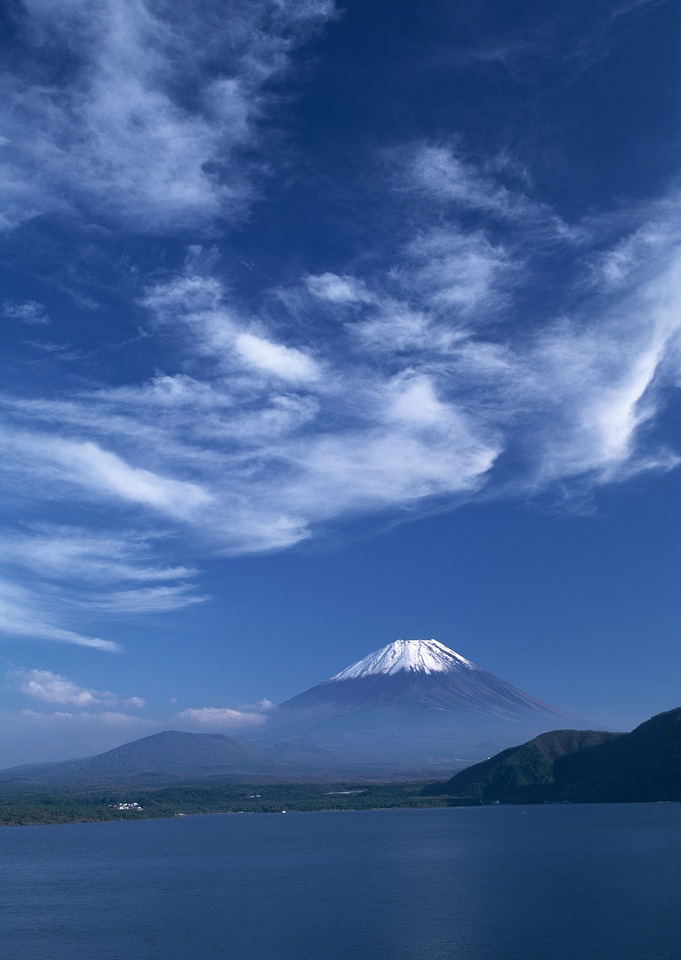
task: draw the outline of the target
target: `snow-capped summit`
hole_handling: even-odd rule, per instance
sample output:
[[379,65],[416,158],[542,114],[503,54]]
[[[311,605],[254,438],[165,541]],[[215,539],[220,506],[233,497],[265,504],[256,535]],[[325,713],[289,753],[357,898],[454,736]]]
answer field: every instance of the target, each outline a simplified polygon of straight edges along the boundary
[[363,677],[383,675],[393,675],[401,671],[428,674],[449,672],[463,667],[474,670],[480,669],[474,664],[435,639],[399,639],[359,660],[332,677],[328,682],[355,679]]
[[251,738],[254,745],[274,752],[277,757],[323,771],[346,775],[369,772],[387,776],[428,771],[432,763],[456,769],[552,729],[565,729],[586,724],[512,686],[433,639],[400,639],[374,652],[313,687],[285,701],[268,714],[267,723]]

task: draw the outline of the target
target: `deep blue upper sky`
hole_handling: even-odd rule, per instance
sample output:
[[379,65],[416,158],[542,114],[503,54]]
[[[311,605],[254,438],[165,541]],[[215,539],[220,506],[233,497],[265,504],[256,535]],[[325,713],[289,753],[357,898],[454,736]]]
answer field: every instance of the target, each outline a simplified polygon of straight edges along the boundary
[[178,5],[167,0],[15,1],[5,6],[0,27],[4,69],[0,93],[1,475],[0,622],[3,703],[0,766],[90,753],[169,727],[238,733],[262,719],[263,711],[399,637],[433,637],[534,695],[605,725],[624,729],[680,702],[679,399],[681,315],[680,8],[670,0],[490,2],[280,0]]

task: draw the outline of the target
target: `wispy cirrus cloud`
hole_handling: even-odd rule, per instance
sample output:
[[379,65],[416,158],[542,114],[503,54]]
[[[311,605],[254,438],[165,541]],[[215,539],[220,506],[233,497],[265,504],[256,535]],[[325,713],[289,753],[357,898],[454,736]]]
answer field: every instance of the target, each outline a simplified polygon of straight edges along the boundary
[[182,609],[205,602],[208,598],[197,593],[194,585],[186,583],[176,583],[168,585],[160,585],[128,590],[115,590],[99,596],[91,595],[80,604],[93,613],[97,611],[115,615],[145,615],[155,613],[164,613]]
[[[648,445],[645,429],[663,409],[660,388],[671,375],[679,337],[675,290],[681,242],[673,220],[673,201],[651,211],[651,220],[611,246],[620,275],[596,286],[596,271],[607,277],[614,271],[602,249],[589,254],[593,225],[565,242],[583,267],[559,289],[571,310],[527,327],[516,315],[517,288],[534,284],[522,217],[537,218],[537,207],[515,204],[519,222],[490,237],[481,223],[466,226],[446,207],[438,229],[415,227],[415,238],[398,238],[385,269],[303,275],[297,288],[281,300],[276,332],[265,317],[247,319],[219,277],[194,270],[194,254],[183,272],[151,285],[142,301],[157,334],[173,340],[178,368],[143,382],[73,394],[69,400],[5,402],[17,421],[8,448],[51,482],[51,495],[68,497],[68,487],[82,487],[92,504],[117,501],[121,510],[153,511],[170,525],[181,523],[211,549],[235,553],[284,548],[310,536],[320,524],[347,516],[478,495],[505,495],[511,488],[525,496],[574,481],[596,486],[640,470],[670,468],[676,456]],[[297,319],[323,310],[337,332],[327,338],[324,325],[300,324],[294,337],[281,337],[291,303]],[[121,603],[152,602],[151,592],[139,588],[110,595]],[[516,476],[495,473],[497,459],[512,450]],[[39,421],[58,438],[47,440],[34,432]],[[476,205],[486,180],[471,187]],[[31,432],[20,424],[30,417]]]
[[122,648],[116,643],[110,640],[90,636],[59,625],[59,618],[55,616],[50,603],[45,601],[39,593],[12,581],[0,580],[0,633],[13,638],[26,638],[53,641],[109,652],[118,652]]
[[0,634],[13,639],[41,639],[109,652],[121,652],[120,643],[71,628],[75,623],[99,621],[103,616],[121,618],[171,612],[204,602],[208,598],[196,590],[193,582],[198,570],[184,565],[167,566],[159,556],[163,546],[155,539],[130,529],[116,532],[95,531],[61,525],[38,525],[33,528],[6,529],[0,549]]
[[171,2],[151,3],[141,0],[108,0],[94,7],[79,0],[59,7],[43,0],[24,0],[17,11],[17,31],[24,50],[22,71],[5,74],[0,81],[3,140],[0,173],[1,225],[8,229],[42,214],[95,216],[99,221],[143,232],[202,228],[216,217],[240,217],[253,194],[258,164],[244,164],[240,154],[263,138],[258,123],[268,114],[272,82],[286,75],[293,50],[314,29],[335,16],[331,0],[271,4],[259,1],[231,5],[227,20],[219,7],[202,1],[179,13]]
[[182,565],[170,567],[156,562],[153,552],[153,540],[133,530],[114,532],[97,531],[57,524],[44,524],[14,532],[7,530],[0,547],[0,563],[20,567],[42,577],[59,579],[70,573],[81,579],[100,584],[131,580],[141,582],[168,581],[194,577],[197,572],[195,568]]
[[484,164],[463,156],[460,145],[444,142],[417,142],[396,151],[400,161],[397,182],[402,189],[434,204],[477,214],[482,218],[492,219],[508,225],[522,224],[526,232],[555,240],[569,239],[575,229],[568,226],[549,205],[534,197],[527,189],[527,175],[525,171],[518,171],[509,157],[492,158]]
[[525,218],[532,208],[524,195],[511,192],[494,178],[488,176],[469,161],[465,161],[449,146],[438,144],[417,144],[407,152],[405,167],[405,185],[416,191],[440,201],[445,200],[466,207],[505,218]]
[[487,313],[492,315],[503,296],[504,290],[518,273],[519,266],[500,243],[493,243],[481,232],[464,234],[452,228],[431,230],[421,235],[408,246],[407,254],[413,265],[411,277],[427,304],[443,310],[456,311],[461,319],[477,310],[477,322]]
[[5,318],[18,320],[23,323],[29,325],[48,325],[50,321],[45,305],[33,300],[26,300],[17,302],[7,301],[3,304],[2,311]]
[[186,517],[211,502],[211,495],[198,484],[169,477],[143,467],[131,465],[121,456],[89,440],[74,440],[43,435],[33,431],[4,436],[7,453],[6,471],[11,472],[13,463],[33,464],[34,475],[59,484],[67,483],[78,487],[93,498],[110,497],[156,510],[179,519]]
[[519,20],[517,33],[510,39],[488,41],[478,48],[471,48],[452,54],[460,63],[475,62],[497,62],[503,64],[516,80],[549,82],[563,84],[572,82],[596,62],[606,59],[623,35],[636,29],[639,16],[644,17],[650,10],[666,4],[668,0],[614,0],[597,6],[555,8],[530,26]]

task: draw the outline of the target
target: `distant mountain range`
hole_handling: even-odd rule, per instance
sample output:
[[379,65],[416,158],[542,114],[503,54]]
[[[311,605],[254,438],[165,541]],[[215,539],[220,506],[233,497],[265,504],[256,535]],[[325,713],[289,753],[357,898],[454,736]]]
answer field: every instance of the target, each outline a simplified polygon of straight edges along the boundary
[[596,731],[558,730],[543,734],[524,744],[506,750],[486,761],[467,768],[446,782],[429,786],[424,792],[430,796],[445,795],[462,802],[478,801],[511,803],[681,801],[681,707],[655,716],[626,735]]
[[125,777],[140,777],[180,779],[226,776],[237,778],[265,777],[274,779],[291,773],[289,768],[272,757],[227,735],[190,733],[175,731],[165,731],[124,744],[97,756],[53,763],[24,765],[0,771],[0,779],[90,780],[94,781]]
[[121,776],[184,777],[227,776],[278,779],[349,776],[370,779],[424,779],[461,769],[510,745],[557,727],[589,727],[586,723],[515,688],[433,639],[429,640],[399,640],[372,653],[329,679],[281,704],[269,713],[266,725],[242,740],[218,734],[193,734],[169,731],[140,739],[92,758],[0,771],[0,777],[88,778]]

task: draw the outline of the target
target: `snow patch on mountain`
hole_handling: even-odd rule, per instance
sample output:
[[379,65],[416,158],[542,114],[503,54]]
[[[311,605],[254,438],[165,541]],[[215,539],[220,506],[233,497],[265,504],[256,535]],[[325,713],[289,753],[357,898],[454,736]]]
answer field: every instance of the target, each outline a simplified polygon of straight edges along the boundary
[[477,670],[481,669],[473,663],[434,639],[427,640],[415,639],[413,640],[398,640],[372,653],[341,671],[326,682],[341,681],[379,675],[393,675],[401,671],[429,674],[450,672],[462,668]]

